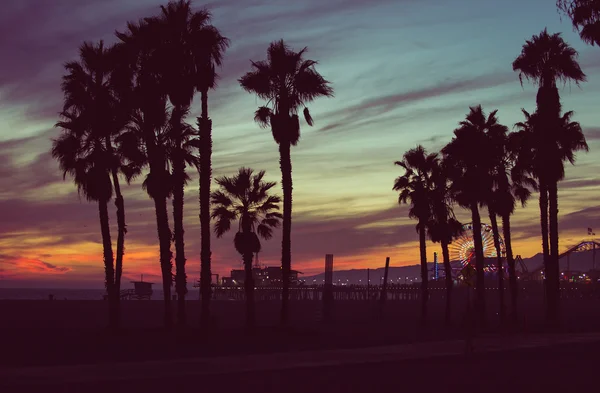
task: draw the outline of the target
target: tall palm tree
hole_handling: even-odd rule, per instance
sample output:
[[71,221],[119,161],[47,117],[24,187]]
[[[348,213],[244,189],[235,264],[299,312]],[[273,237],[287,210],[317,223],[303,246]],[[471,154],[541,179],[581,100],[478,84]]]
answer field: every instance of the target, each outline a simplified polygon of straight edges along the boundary
[[[120,90],[117,78],[121,76],[116,66],[117,50],[115,46],[107,47],[101,40],[96,44],[85,42],[79,47],[79,60],[66,63],[65,67],[67,74],[63,77],[62,88],[64,99],[63,111],[76,111],[79,124],[105,144],[106,153],[110,158],[110,168],[115,196],[118,230],[116,250],[116,259],[114,283],[116,293],[120,292],[126,229],[124,205],[124,200],[121,190],[119,178],[119,173],[122,169],[120,157],[115,153],[114,140],[124,129],[129,117],[129,111],[127,103],[120,95]],[[119,304],[120,297],[115,300],[116,326],[120,317]]]
[[84,196],[89,201],[94,201],[98,203],[105,272],[105,285],[109,300],[109,328],[114,329],[118,328],[119,319],[118,312],[118,303],[119,295],[116,291],[114,259],[109,224],[108,203],[112,197],[113,191],[110,177],[111,165],[111,157],[107,152],[103,139],[90,132],[87,126],[87,121],[74,110],[61,112],[62,120],[58,122],[56,126],[62,128],[63,132],[57,139],[53,140],[52,155],[59,163],[60,168],[63,172],[63,179],[68,174],[72,177],[80,195]]
[[135,105],[133,113],[134,127],[141,139],[147,160],[149,171],[146,181],[146,188],[154,203],[160,252],[160,260],[164,301],[164,324],[166,329],[170,329],[172,325],[171,292],[172,272],[171,232],[168,220],[167,200],[172,193],[171,178],[167,165],[166,147],[160,143],[160,136],[169,115],[167,111],[167,93],[161,78],[161,53],[159,49],[161,40],[162,28],[156,18],[146,18],[137,23],[130,22],[127,27],[127,31],[123,33],[117,31],[116,36],[121,40],[130,67],[133,73],[130,98]]
[[545,28],[539,35],[535,35],[523,45],[521,53],[513,62],[513,70],[518,72],[522,84],[523,77],[539,86],[536,99],[537,107],[537,119],[535,124],[543,134],[541,148],[539,152],[541,161],[547,164],[542,167],[542,172],[537,175],[539,182],[543,253],[546,270],[547,293],[548,302],[547,317],[550,322],[556,322],[558,317],[559,276],[558,271],[558,200],[556,190],[556,184],[558,176],[556,165],[552,166],[551,162],[559,155],[557,143],[558,138],[561,107],[557,83],[573,81],[577,84],[587,79],[577,61],[578,53],[563,40],[560,33],[549,34]]
[[421,271],[421,324],[425,326],[427,319],[428,287],[428,277],[426,243],[427,226],[431,219],[432,215],[431,201],[432,195],[433,181],[432,177],[434,169],[439,165],[437,154],[427,154],[426,150],[419,144],[417,147],[406,152],[401,161],[396,161],[395,165],[402,167],[405,171],[403,175],[395,179],[393,190],[400,192],[398,202],[400,205],[410,203],[409,217],[419,220],[416,228],[419,235]]
[[[173,111],[187,114],[196,91],[201,91],[202,107],[202,115],[198,122],[200,129],[202,154],[204,158],[200,166],[200,184],[201,260],[202,322],[206,322],[209,315],[210,285],[210,223],[209,210],[210,188],[211,123],[208,118],[207,103],[208,90],[214,88],[217,77],[214,67],[222,65],[223,53],[230,43],[211,23],[211,13],[205,9],[194,11],[189,0],[170,1],[166,6],[161,6],[160,16],[151,19],[158,27],[156,54],[158,71],[161,83],[173,107]],[[178,305],[178,324],[183,325],[186,319],[184,298],[186,293],[184,236],[183,225],[183,188],[185,180],[183,176],[177,176],[172,179],[177,191],[174,195],[174,203],[178,212],[174,219],[174,238],[176,253],[176,290],[180,301]],[[186,142],[182,139],[186,130],[173,128],[172,140],[181,149]],[[181,173],[184,163],[181,159],[173,163],[178,168],[176,172]]]
[[[492,173],[493,187],[488,205],[492,207],[494,213],[501,217],[504,241],[509,277],[509,285],[511,297],[511,310],[510,315],[513,322],[517,321],[517,300],[518,290],[514,254],[513,256],[510,226],[510,216],[514,213],[517,199],[524,207],[531,194],[531,190],[537,189],[537,182],[516,168],[516,158],[522,146],[515,142],[515,134],[506,134],[506,127],[496,127],[488,132],[493,160]],[[495,244],[497,253],[499,253],[499,244]],[[495,243],[499,243],[495,238]]]
[[187,278],[185,270],[185,254],[183,217],[184,205],[184,187],[190,179],[186,172],[186,166],[192,166],[198,169],[199,161],[198,151],[199,147],[198,133],[183,120],[187,112],[181,112],[181,107],[172,110],[165,136],[165,144],[168,150],[166,154],[171,166],[171,172],[173,199],[174,243],[175,241],[176,259],[175,288],[177,293],[177,323],[181,326],[186,325],[185,297],[187,293]]
[[559,11],[570,18],[574,29],[578,31],[581,39],[588,44],[600,46],[600,0],[557,0],[557,6]]
[[462,224],[456,219],[453,209],[453,201],[448,176],[448,170],[442,161],[438,164],[433,166],[432,175],[433,188],[431,191],[431,218],[427,225],[428,235],[432,242],[441,244],[445,275],[446,291],[446,306],[445,319],[446,325],[450,325],[452,320],[451,311],[453,282],[449,251],[448,247],[454,239],[463,232]]
[[478,206],[485,204],[489,197],[489,191],[492,187],[492,182],[489,175],[491,164],[491,158],[489,152],[489,140],[486,134],[487,130],[498,125],[495,111],[486,116],[481,106],[470,107],[465,120],[460,122],[458,127],[454,132],[454,137],[442,150],[452,184],[452,192],[457,203],[461,206],[470,210],[472,216],[476,271],[476,303],[479,322],[484,325],[486,320],[485,307],[485,292],[483,243],[481,233],[481,220]]
[[261,171],[255,174],[251,168],[240,168],[238,174],[232,177],[218,177],[215,182],[220,186],[219,190],[212,192],[211,197],[213,208],[211,217],[216,220],[214,231],[219,238],[230,230],[232,221],[238,220],[238,230],[234,239],[235,248],[242,255],[245,272],[246,316],[246,324],[249,329],[253,329],[255,321],[254,300],[254,281],[252,269],[253,256],[261,250],[260,238],[267,240],[272,237],[273,229],[278,227],[283,216],[278,212],[281,199],[276,195],[269,195],[270,190],[275,186],[276,182],[264,182],[265,171]]
[[315,69],[316,61],[304,59],[307,47],[296,53],[281,40],[271,43],[267,51],[267,60],[252,62],[252,70],[239,79],[240,84],[247,92],[256,94],[260,98],[267,101],[266,106],[259,107],[255,114],[255,121],[262,127],[271,127],[273,136],[279,148],[282,177],[283,202],[282,265],[282,298],[281,321],[285,325],[288,320],[288,305],[291,264],[291,226],[292,204],[292,178],[291,147],[298,143],[300,136],[299,110],[303,108],[303,114],[308,125],[312,126],[313,120],[306,104],[320,97],[333,97],[333,90],[329,83]]
[[[162,102],[166,105],[163,109],[162,124],[155,123],[155,150],[154,154],[164,158],[166,175],[158,182],[151,171],[146,177],[142,185],[149,195],[154,200],[164,195],[168,198],[173,196],[174,232],[183,232],[184,187],[189,180],[186,170],[186,166],[198,167],[199,159],[197,154],[198,144],[197,131],[183,121],[186,113],[167,106],[166,101]],[[133,178],[141,173],[143,168],[150,166],[150,155],[144,132],[144,117],[140,111],[136,111],[128,128],[128,132],[123,134],[118,138],[119,150],[129,163],[128,175]],[[185,323],[185,309],[186,281],[185,264],[176,264],[175,280],[177,294],[178,322],[181,326]],[[175,247],[183,255],[183,235],[180,242],[176,242]]]
[[[556,184],[565,177],[564,162],[568,160],[571,164],[575,163],[575,152],[582,150],[587,151],[588,147],[583,132],[579,123],[572,121],[573,112],[568,112],[559,117],[556,130],[554,145],[552,149],[554,157],[548,157],[546,153],[549,149],[547,140],[543,139],[547,136],[539,124],[539,113],[530,114],[522,109],[526,121],[515,123],[516,132],[511,135],[511,144],[515,150],[515,164],[513,170],[513,178],[523,179],[528,175],[540,180],[542,176],[548,179],[548,184]],[[559,278],[558,266],[552,259],[545,267],[547,281],[549,281],[548,276]],[[546,284],[549,300],[558,301],[558,282]],[[557,309],[548,309],[550,321],[555,321]],[[557,189],[551,186],[550,195],[556,195]],[[528,183],[535,186],[535,182],[529,179]]]
[[499,198],[501,198],[503,192],[508,192],[508,184],[505,184],[507,167],[507,136],[508,128],[496,121],[485,130],[489,141],[490,169],[489,175],[492,180],[492,184],[493,188],[489,190],[488,197],[486,203],[492,229],[494,246],[496,251],[497,263],[496,267],[498,280],[499,310],[499,315],[500,323],[503,324],[505,319],[504,275],[503,254],[500,239],[500,233],[497,218],[499,206]]

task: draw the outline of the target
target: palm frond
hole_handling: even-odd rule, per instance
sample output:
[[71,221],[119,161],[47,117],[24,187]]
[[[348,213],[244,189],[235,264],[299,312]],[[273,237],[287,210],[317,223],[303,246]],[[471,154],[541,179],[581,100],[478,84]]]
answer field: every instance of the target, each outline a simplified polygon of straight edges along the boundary
[[255,113],[254,120],[257,124],[258,123],[261,128],[265,128],[269,126],[271,121],[272,112],[270,108],[264,106],[260,106]]

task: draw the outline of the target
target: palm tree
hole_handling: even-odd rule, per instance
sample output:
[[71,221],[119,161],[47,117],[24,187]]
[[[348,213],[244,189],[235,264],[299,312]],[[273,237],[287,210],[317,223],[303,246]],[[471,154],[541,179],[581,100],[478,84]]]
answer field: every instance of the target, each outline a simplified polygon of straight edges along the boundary
[[451,312],[453,281],[448,247],[454,239],[464,231],[462,225],[456,218],[453,209],[453,202],[448,176],[448,170],[443,162],[433,166],[432,175],[433,188],[431,191],[431,218],[427,225],[428,235],[432,242],[441,244],[442,250],[446,287],[446,306],[445,319],[446,325],[450,325],[452,317]]
[[498,311],[500,325],[504,325],[505,315],[505,311],[504,280],[503,259],[503,255],[500,240],[500,233],[497,220],[497,216],[494,198],[495,198],[494,192],[492,190],[486,202],[492,230],[494,247],[496,254],[496,268],[498,281],[499,313]]
[[291,226],[292,204],[292,178],[291,147],[296,145],[300,137],[300,124],[297,112],[304,106],[303,114],[308,125],[312,126],[313,120],[306,104],[320,97],[333,97],[333,90],[329,83],[315,69],[316,61],[303,59],[307,48],[295,53],[281,40],[271,43],[267,51],[268,59],[252,63],[252,70],[239,79],[242,88],[248,92],[256,94],[260,98],[267,101],[266,106],[259,107],[255,114],[254,120],[262,127],[271,127],[273,136],[279,148],[282,177],[283,202],[282,265],[282,298],[281,321],[285,325],[288,320],[288,304],[291,264]]
[[183,217],[184,203],[184,187],[190,179],[186,172],[186,165],[195,167],[197,170],[199,166],[199,158],[197,153],[199,146],[198,133],[189,125],[182,121],[188,112],[181,112],[181,107],[171,110],[170,123],[165,134],[166,155],[170,163],[173,192],[173,206],[174,236],[176,255],[175,287],[177,294],[177,308],[178,322],[180,326],[186,325],[185,298],[187,291],[187,278],[185,270],[185,254]]
[[232,221],[238,220],[238,231],[235,236],[234,241],[235,248],[242,256],[245,270],[246,322],[248,328],[252,329],[255,323],[254,300],[254,282],[252,268],[253,255],[261,250],[260,238],[267,240],[272,237],[273,229],[279,227],[282,216],[278,211],[281,198],[276,195],[269,195],[269,192],[277,183],[263,181],[265,171],[261,171],[255,174],[251,168],[240,168],[238,174],[232,177],[218,177],[215,182],[220,186],[219,190],[212,192],[211,199],[213,206],[211,217],[216,220],[215,227],[215,234],[220,238],[230,230]]
[[137,23],[128,22],[128,31],[124,33],[116,32],[117,36],[124,45],[123,53],[129,56],[127,60],[133,72],[132,84],[130,97],[135,106],[133,113],[133,128],[139,135],[145,154],[149,168],[149,172],[145,182],[148,193],[154,202],[160,251],[160,261],[163,285],[164,307],[164,322],[165,328],[170,329],[172,325],[171,294],[172,274],[171,232],[168,220],[167,200],[172,193],[171,178],[167,165],[166,147],[160,143],[160,136],[165,124],[168,123],[167,100],[167,94],[161,79],[160,55],[159,44],[162,31],[160,24],[156,19],[146,18]]
[[[210,184],[211,126],[207,111],[207,90],[214,88],[217,77],[214,67],[222,65],[223,54],[230,41],[221,35],[217,28],[211,25],[211,14],[207,9],[192,10],[191,1],[185,0],[170,1],[166,6],[161,6],[161,14],[157,17],[147,19],[155,25],[158,33],[152,37],[157,39],[155,53],[157,72],[160,76],[160,83],[173,107],[174,112],[187,114],[196,91],[200,91],[202,98],[202,116],[198,121],[203,158],[200,170],[200,186],[201,255],[202,323],[206,322],[209,315],[210,285],[210,219],[209,214]],[[178,211],[174,219],[174,238],[176,253],[176,290],[178,294],[178,324],[183,325],[186,321],[184,297],[186,292],[184,235],[183,224],[183,188],[186,177],[182,175],[185,164],[180,157],[173,165],[181,176],[174,177],[174,210]],[[173,128],[172,142],[181,150],[186,141],[182,140],[186,131],[182,129]]]
[[[114,140],[124,129],[129,117],[129,111],[126,100],[121,99],[118,81],[119,74],[116,65],[117,50],[115,46],[106,47],[102,40],[95,44],[86,41],[79,47],[79,61],[72,61],[65,64],[67,74],[63,77],[62,88],[64,99],[63,113],[69,111],[72,116],[75,111],[79,124],[105,144],[106,153],[110,158],[110,169],[115,195],[118,229],[114,285],[116,293],[120,292],[126,228],[125,220],[124,201],[120,186],[119,173],[122,169],[121,160],[113,146]],[[118,327],[120,315],[118,295],[114,304]]]
[[559,11],[570,18],[574,29],[578,31],[581,39],[588,44],[600,46],[600,1],[596,0],[557,0],[557,6]]
[[62,128],[63,132],[57,139],[53,140],[52,156],[59,161],[60,168],[63,172],[63,179],[68,174],[72,177],[80,195],[84,196],[89,201],[98,202],[99,213],[105,271],[105,285],[109,299],[109,328],[114,329],[118,328],[119,317],[117,303],[119,296],[115,286],[115,276],[114,259],[109,224],[108,203],[112,197],[113,190],[110,177],[111,165],[111,157],[107,152],[103,139],[90,132],[87,126],[87,121],[74,110],[61,112],[62,120],[55,125]]
[[537,176],[539,182],[543,253],[546,270],[548,302],[547,317],[550,322],[556,322],[558,317],[558,298],[559,286],[558,263],[558,204],[556,179],[558,178],[557,167],[549,164],[559,155],[557,143],[561,109],[560,98],[556,82],[573,82],[578,83],[587,80],[577,61],[578,53],[563,40],[560,33],[549,34],[545,28],[539,35],[535,35],[523,45],[522,52],[513,62],[513,71],[519,71],[519,78],[522,84],[523,77],[530,80],[539,87],[536,99],[537,105],[537,119],[535,124],[543,133],[539,150],[540,160],[547,165],[543,165],[542,170]]
[[402,161],[396,161],[394,164],[404,168],[405,174],[395,179],[393,190],[400,192],[398,202],[400,205],[410,203],[409,217],[419,220],[416,228],[419,235],[421,272],[421,324],[425,326],[427,319],[428,285],[428,277],[426,243],[427,226],[431,219],[432,215],[431,203],[433,183],[432,174],[435,168],[439,165],[437,154],[428,154],[422,146],[418,145],[417,147],[406,152],[403,157]]
[[493,188],[489,190],[488,197],[486,203],[487,207],[493,234],[493,240],[497,258],[498,291],[499,299],[499,315],[500,323],[504,324],[505,314],[504,279],[503,256],[500,240],[500,233],[497,220],[499,205],[499,199],[504,196],[501,194],[509,191],[508,187],[506,174],[507,168],[507,127],[494,120],[486,130],[486,135],[489,141],[490,169],[489,176],[491,177]]
[[[504,240],[509,276],[509,284],[511,296],[511,320],[516,323],[517,317],[517,298],[518,290],[514,256],[512,250],[512,245],[510,229],[510,217],[514,212],[517,199],[524,207],[531,194],[530,188],[536,190],[537,184],[534,179],[515,169],[515,158],[521,146],[515,142],[514,134],[506,134],[506,127],[500,126],[488,131],[492,152],[493,161],[492,172],[493,188],[487,205],[492,206],[491,211],[501,217]],[[499,253],[499,241],[494,238],[497,253]]]
[[485,324],[486,316],[485,312],[484,259],[479,206],[485,204],[489,197],[489,191],[492,187],[492,182],[489,175],[491,166],[489,140],[486,133],[489,129],[498,125],[495,111],[491,112],[487,118],[480,105],[475,107],[470,107],[470,111],[467,115],[465,120],[460,122],[458,127],[454,132],[454,137],[442,150],[452,184],[451,189],[457,203],[461,206],[470,210],[472,216],[476,271],[476,306],[480,323]]
[[[582,150],[587,151],[588,147],[580,123],[572,121],[573,111],[567,112],[559,117],[556,130],[554,145],[549,147],[546,138],[546,134],[539,124],[539,117],[538,113],[531,114],[522,109],[526,121],[515,123],[516,132],[511,135],[511,145],[514,149],[515,163],[512,173],[513,178],[521,179],[525,178],[527,183],[535,189],[535,181],[526,176],[530,176],[541,181],[542,176],[546,178],[551,186],[549,190],[550,195],[557,195],[557,189],[554,185],[565,177],[564,162],[568,161],[574,165],[576,157],[575,152]],[[550,281],[547,276],[559,278],[558,264],[552,259],[545,265],[546,279]],[[549,282],[547,288],[549,300],[558,301],[558,282]],[[555,322],[558,310],[548,309],[549,317],[551,322]],[[553,151],[554,157],[547,157],[547,151]]]

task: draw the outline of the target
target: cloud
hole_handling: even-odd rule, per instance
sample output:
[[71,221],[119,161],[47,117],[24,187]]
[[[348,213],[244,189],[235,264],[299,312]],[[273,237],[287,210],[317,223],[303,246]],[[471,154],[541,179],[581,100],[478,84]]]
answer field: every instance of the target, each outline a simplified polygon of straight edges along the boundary
[[596,141],[600,140],[600,127],[585,127],[584,130],[584,134],[588,142]]
[[41,274],[63,274],[71,271],[72,268],[65,266],[60,266],[37,259],[26,258],[24,257],[17,257],[9,255],[0,255],[0,265],[3,265],[5,270],[14,275]]
[[[566,214],[559,214],[558,221],[559,225],[560,239],[568,235],[581,241],[585,236],[588,227],[593,227],[600,219],[600,206],[592,206],[573,211]],[[513,230],[519,233],[518,239],[541,238],[541,231],[539,221],[530,221],[522,223],[513,223]],[[539,213],[539,205],[532,200],[531,204]],[[561,249],[565,247],[564,241],[561,241]],[[559,199],[559,206],[561,202]]]
[[[432,99],[437,99],[467,91],[475,91],[479,89],[494,87],[515,81],[514,74],[506,72],[482,75],[477,77],[447,81],[426,87],[388,95],[368,98],[357,104],[348,106],[323,115],[326,117],[339,119],[319,129],[322,131],[330,131],[336,129],[345,128],[349,126],[353,127],[357,123],[362,126],[373,125],[373,118],[377,121],[398,120],[406,116],[405,114],[387,119],[383,116],[400,108]],[[423,110],[433,115],[440,111],[429,106]],[[414,108],[411,112],[411,116],[418,116]],[[451,109],[455,109],[455,104],[451,103]]]

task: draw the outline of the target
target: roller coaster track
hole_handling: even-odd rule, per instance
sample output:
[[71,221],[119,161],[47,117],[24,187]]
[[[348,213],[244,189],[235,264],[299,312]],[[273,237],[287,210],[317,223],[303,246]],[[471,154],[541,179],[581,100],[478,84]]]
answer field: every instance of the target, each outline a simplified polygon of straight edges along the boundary
[[[593,250],[598,249],[600,250],[600,243],[596,241],[582,241],[575,245],[570,247],[565,251],[559,255],[559,260],[573,253],[577,252],[581,252]],[[543,265],[530,272],[527,271],[525,264],[521,261],[520,265],[523,270],[522,276],[529,278],[534,277],[538,274],[544,269]]]

